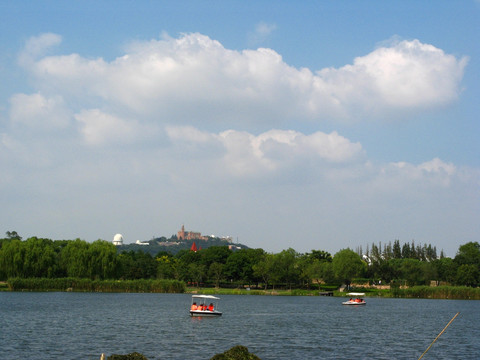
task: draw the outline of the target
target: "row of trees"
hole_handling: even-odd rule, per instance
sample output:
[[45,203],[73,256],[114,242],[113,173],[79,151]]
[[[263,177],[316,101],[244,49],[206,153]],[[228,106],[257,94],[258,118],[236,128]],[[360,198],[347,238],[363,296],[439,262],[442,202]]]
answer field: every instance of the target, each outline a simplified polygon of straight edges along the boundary
[[480,246],[476,241],[462,245],[454,259],[444,257],[427,259],[413,257],[375,256],[375,246],[369,252],[369,256],[361,256],[355,251],[348,249],[341,250],[333,256],[326,251],[316,250],[302,254],[290,248],[276,254],[268,253],[261,249],[244,249],[233,251],[226,246],[214,246],[195,252],[188,250],[181,250],[176,255],[163,251],[154,256],[142,251],[129,251],[118,253],[116,247],[110,242],[99,240],[91,243],[81,240],[52,240],[33,237],[24,241],[15,233],[7,233],[7,239],[0,239],[0,280],[16,277],[24,278],[37,277],[57,278],[66,277],[98,279],[175,279],[195,284],[206,283],[216,286],[230,284],[260,285],[266,287],[309,287],[321,281],[330,284],[350,283],[355,278],[360,278],[387,283],[394,282],[404,282],[409,285],[429,284],[431,280],[457,285],[479,286],[480,282]]
[[[407,242],[401,245],[399,240],[395,240],[393,244],[390,242],[382,246],[381,242],[378,244],[372,243],[371,247],[367,246],[365,253],[363,252],[361,247],[357,249],[357,253],[373,261],[381,260],[400,259],[415,259],[423,261],[433,261],[437,259],[437,251],[436,247],[429,244],[415,244],[414,240],[410,243]],[[440,254],[440,258],[444,258],[443,249]]]
[[67,240],[53,240],[33,237],[24,241],[15,238],[2,240],[0,250],[0,279],[4,280],[11,277],[28,278],[42,277],[51,278],[67,277],[101,279],[114,279],[117,274],[117,251],[115,246],[108,242],[100,240],[90,243],[79,239],[71,241]]
[[[460,246],[455,258],[448,258],[441,255],[438,259],[436,256],[426,257],[418,250],[412,253],[411,257],[403,258],[373,255],[371,251],[370,256],[363,256],[369,263],[366,274],[367,278],[383,280],[388,283],[392,281],[404,280],[407,285],[418,285],[427,284],[433,280],[449,284],[471,286],[476,286],[480,285],[480,246],[478,242],[470,242]],[[424,246],[422,249],[429,248]]]

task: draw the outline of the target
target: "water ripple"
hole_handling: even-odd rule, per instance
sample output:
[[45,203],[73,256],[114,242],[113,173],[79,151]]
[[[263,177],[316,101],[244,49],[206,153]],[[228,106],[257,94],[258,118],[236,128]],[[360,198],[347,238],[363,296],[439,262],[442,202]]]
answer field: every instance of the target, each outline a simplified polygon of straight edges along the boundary
[[416,359],[421,355],[456,312],[462,313],[428,352],[430,359],[476,359],[480,353],[480,324],[480,301],[470,301],[401,299],[369,299],[366,307],[344,307],[339,298],[300,297],[222,296],[221,309],[225,314],[220,318],[192,318],[187,315],[191,296],[183,294],[107,294],[85,293],[5,293],[0,293],[0,302],[2,359],[98,359],[101,353],[112,354],[126,354],[135,351],[142,353],[150,359],[207,359],[236,345],[243,345],[264,360],[272,359]]

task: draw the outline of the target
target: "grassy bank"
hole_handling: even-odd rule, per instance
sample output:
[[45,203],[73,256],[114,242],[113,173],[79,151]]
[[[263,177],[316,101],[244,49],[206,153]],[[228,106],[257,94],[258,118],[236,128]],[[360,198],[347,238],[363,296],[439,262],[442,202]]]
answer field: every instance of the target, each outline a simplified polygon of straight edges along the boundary
[[392,297],[403,298],[416,298],[439,299],[473,300],[480,300],[480,288],[476,288],[461,286],[440,286],[436,287],[422,286],[416,286],[404,289],[395,288],[390,291]]
[[[448,286],[435,287],[423,286],[416,286],[411,288],[403,289],[396,288],[392,289],[368,289],[358,288],[347,291],[341,292],[337,290],[333,291],[333,296],[340,297],[345,297],[348,292],[364,292],[366,297],[404,298],[446,299],[480,300],[480,288]],[[278,296],[320,296],[321,291],[317,290],[303,290],[299,289],[287,290],[263,290],[257,289],[253,290],[249,290],[242,288],[231,289],[221,288],[217,289],[213,288],[187,287],[185,292],[193,294],[220,295],[262,295],[267,296],[271,295]]]
[[270,295],[281,296],[319,296],[319,290],[304,290],[300,289],[286,290],[276,290],[268,289],[270,290],[256,289],[248,290],[244,288],[213,288],[191,287],[186,287],[186,293],[196,294],[213,295],[262,295],[266,296]]
[[12,278],[7,281],[8,288],[12,291],[66,291],[89,292],[130,292],[163,293],[181,293],[185,292],[185,282],[174,280],[97,280],[86,279],[66,278],[51,279],[47,278],[31,278],[27,279],[17,278]]
[[[290,290],[282,289],[253,289],[249,290],[243,287],[235,288],[218,288],[186,287],[185,282],[174,280],[99,280],[68,278],[51,279],[47,278],[31,278],[27,279],[13,278],[0,283],[0,291],[65,291],[88,292],[121,292],[154,293],[182,293],[216,295],[243,295],[278,296],[319,296],[322,291],[318,290],[294,289]],[[407,298],[474,300],[480,300],[480,288],[449,286],[432,287],[428,286],[415,286],[405,289],[395,288],[389,289],[357,288],[348,290],[354,292],[364,292],[366,297]],[[347,293],[334,290],[332,296],[345,297]]]

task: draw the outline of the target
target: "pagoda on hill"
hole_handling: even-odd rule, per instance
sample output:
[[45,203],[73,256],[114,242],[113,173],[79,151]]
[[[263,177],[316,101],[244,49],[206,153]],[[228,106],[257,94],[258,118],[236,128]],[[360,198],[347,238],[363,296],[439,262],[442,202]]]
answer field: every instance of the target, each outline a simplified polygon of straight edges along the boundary
[[190,250],[196,252],[198,251],[196,250],[198,250],[196,245],[195,242],[193,242],[191,247]]

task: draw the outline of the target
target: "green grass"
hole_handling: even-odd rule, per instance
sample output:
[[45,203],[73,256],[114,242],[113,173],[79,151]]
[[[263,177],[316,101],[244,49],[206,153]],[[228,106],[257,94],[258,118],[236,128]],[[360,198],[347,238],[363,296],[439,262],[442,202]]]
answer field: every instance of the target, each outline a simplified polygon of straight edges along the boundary
[[404,289],[397,288],[387,289],[361,288],[363,287],[352,288],[347,291],[341,292],[333,288],[322,286],[321,290],[294,289],[290,290],[283,289],[273,290],[253,289],[249,290],[243,287],[233,288],[218,288],[186,287],[184,282],[173,280],[147,280],[143,279],[137,280],[99,280],[68,278],[51,279],[47,278],[34,278],[28,279],[14,278],[4,282],[0,282],[0,291],[63,291],[98,292],[118,292],[181,293],[215,295],[242,295],[285,296],[319,296],[320,292],[331,291],[335,297],[346,297],[348,292],[364,292],[366,297],[405,298],[447,299],[480,300],[480,288],[476,288],[460,286],[441,286],[437,287],[423,286],[416,286]]
[[151,279],[147,280],[143,279],[135,280],[99,280],[68,278],[58,278],[54,279],[46,278],[31,278],[27,279],[17,278],[12,278],[7,281],[9,288],[14,291],[68,291],[91,292],[134,292],[141,293],[145,292],[150,293],[183,293],[185,290],[185,282],[174,280],[155,280]]
[[480,300],[480,288],[475,288],[463,286],[440,286],[436,287],[424,286],[414,286],[406,289],[392,289],[391,292],[393,297],[408,298],[418,298],[441,299],[473,300]]
[[273,289],[263,290],[257,289],[253,290],[249,290],[242,288],[237,288],[233,289],[229,288],[217,288],[187,287],[185,292],[193,294],[216,295],[262,295],[266,296],[270,295],[281,296],[318,296],[319,292],[318,290],[304,290],[300,289],[286,290],[271,290]]
[[[404,298],[420,298],[443,299],[463,299],[480,300],[480,288],[447,286],[439,287],[417,286],[406,289],[392,289],[356,288],[341,292],[337,290],[332,291],[334,297],[347,297],[349,292],[365,292],[365,297]],[[320,292],[325,291],[296,289],[290,290],[249,290],[242,288],[228,289],[230,288],[217,288],[187,287],[185,293],[195,294],[216,295],[261,295],[266,296],[270,295],[279,296],[319,296]]]

